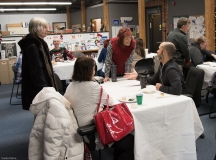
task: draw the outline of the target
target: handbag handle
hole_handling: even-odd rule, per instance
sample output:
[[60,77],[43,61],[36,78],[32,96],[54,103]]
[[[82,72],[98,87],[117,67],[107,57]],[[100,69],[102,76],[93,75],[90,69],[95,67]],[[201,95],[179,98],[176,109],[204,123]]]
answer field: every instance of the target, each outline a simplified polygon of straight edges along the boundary
[[95,113],[98,113],[101,103],[102,95],[103,89],[101,85],[100,92],[100,97],[97,109],[97,112]]

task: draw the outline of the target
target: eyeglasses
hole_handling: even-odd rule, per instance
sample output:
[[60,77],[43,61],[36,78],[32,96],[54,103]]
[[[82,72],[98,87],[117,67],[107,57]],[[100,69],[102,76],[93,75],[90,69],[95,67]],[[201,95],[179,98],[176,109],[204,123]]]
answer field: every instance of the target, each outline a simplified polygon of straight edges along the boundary
[[132,39],[132,37],[123,38],[126,39],[124,40],[128,41]]

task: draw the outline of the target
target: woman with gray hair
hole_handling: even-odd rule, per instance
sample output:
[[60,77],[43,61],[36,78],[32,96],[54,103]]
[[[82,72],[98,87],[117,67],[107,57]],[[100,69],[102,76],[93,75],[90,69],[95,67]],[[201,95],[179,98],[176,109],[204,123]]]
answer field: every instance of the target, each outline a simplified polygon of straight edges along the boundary
[[54,75],[52,66],[50,58],[49,49],[47,43],[42,39],[47,36],[48,28],[48,22],[43,18],[39,17],[35,17],[30,20],[29,25],[29,34],[23,39],[18,42],[23,54],[22,61],[22,103],[23,109],[28,110],[29,110],[30,105],[35,96],[44,88],[42,87],[53,87],[57,89],[56,84],[54,79]]

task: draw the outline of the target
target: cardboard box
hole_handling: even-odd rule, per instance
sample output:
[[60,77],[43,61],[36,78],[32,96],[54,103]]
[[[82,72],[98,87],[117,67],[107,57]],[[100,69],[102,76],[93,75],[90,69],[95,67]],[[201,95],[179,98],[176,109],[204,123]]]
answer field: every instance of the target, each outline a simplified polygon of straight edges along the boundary
[[6,35],[10,35],[10,31],[2,31],[2,36]]

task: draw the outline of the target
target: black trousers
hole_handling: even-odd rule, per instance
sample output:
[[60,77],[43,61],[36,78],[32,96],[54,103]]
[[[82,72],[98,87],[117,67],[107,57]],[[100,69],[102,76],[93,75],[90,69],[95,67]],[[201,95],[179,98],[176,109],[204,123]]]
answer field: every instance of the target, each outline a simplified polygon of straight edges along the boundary
[[114,148],[114,160],[134,160],[134,136],[130,134],[128,134],[128,135],[116,142],[114,142],[113,146],[112,144],[112,148]]

